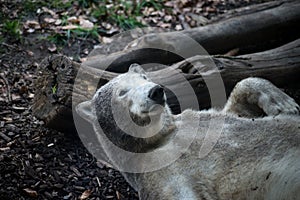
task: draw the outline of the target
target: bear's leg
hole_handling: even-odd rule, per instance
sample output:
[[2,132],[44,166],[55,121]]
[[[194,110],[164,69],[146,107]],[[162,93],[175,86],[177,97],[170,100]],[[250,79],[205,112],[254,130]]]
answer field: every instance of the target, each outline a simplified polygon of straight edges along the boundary
[[259,117],[265,115],[292,114],[299,114],[299,105],[290,97],[275,86],[270,82],[264,79],[258,78],[248,78],[241,81],[236,85],[231,94],[222,112],[234,113],[240,116],[245,117]]

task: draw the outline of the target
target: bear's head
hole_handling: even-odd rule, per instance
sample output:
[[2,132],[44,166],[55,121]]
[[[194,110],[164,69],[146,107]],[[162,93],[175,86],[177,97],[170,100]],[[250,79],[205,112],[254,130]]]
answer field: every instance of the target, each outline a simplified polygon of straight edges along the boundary
[[[132,64],[129,69],[128,73],[119,76],[112,81],[114,85],[112,92],[112,100],[111,104],[114,108],[115,105],[118,109],[114,109],[118,115],[121,110],[128,111],[132,119],[137,125],[144,126],[148,124],[151,117],[160,116],[164,112],[169,112],[169,108],[166,104],[166,96],[163,87],[157,84],[152,82],[147,76],[145,71],[137,64]],[[101,92],[101,88],[98,92],[98,97]]]
[[76,109],[80,116],[92,123],[97,134],[103,134],[112,142],[119,147],[125,150],[135,152],[146,152],[163,144],[168,139],[170,134],[174,128],[173,116],[166,102],[166,97],[164,89],[162,86],[151,81],[140,65],[136,64],[132,64],[127,73],[118,76],[110,81],[99,89],[95,94],[92,100],[79,104]]

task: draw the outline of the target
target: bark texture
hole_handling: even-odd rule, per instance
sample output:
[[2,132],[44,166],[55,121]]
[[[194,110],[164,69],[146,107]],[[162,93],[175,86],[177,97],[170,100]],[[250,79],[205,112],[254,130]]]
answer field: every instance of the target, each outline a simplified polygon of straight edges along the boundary
[[[265,78],[269,80],[292,96],[300,104],[300,84],[299,80],[300,74],[300,39],[299,39],[278,48],[263,52],[234,57],[230,56],[195,56],[156,71],[149,72],[149,76],[156,82],[166,85],[171,90],[167,91],[168,102],[171,108],[174,113],[180,113],[181,109],[185,109],[187,105],[179,105],[177,99],[186,99],[187,102],[196,95],[199,105],[194,108],[199,109],[209,108],[213,99],[213,106],[220,107],[225,103],[222,99],[216,101],[214,94],[218,94],[222,93],[222,84],[224,83],[227,96],[237,82],[247,77],[253,76]],[[43,120],[48,127],[63,131],[71,131],[75,130],[72,116],[72,106],[76,105],[80,102],[90,99],[96,90],[98,88],[119,74],[81,65],[61,55],[54,55],[44,59],[40,65],[40,75],[36,85],[36,93],[32,109],[36,117]],[[195,95],[188,93],[184,90],[180,90],[187,81],[194,91]],[[221,77],[223,82],[215,81]],[[171,91],[177,91],[176,96]]]

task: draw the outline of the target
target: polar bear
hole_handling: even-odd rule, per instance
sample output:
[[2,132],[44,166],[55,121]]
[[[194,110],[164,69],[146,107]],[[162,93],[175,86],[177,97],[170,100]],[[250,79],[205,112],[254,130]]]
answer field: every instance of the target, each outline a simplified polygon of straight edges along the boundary
[[[268,81],[260,78],[247,78],[238,83],[232,92],[225,107],[220,111],[212,109],[203,111],[185,110],[180,115],[173,115],[166,103],[166,95],[162,86],[154,83],[147,77],[147,73],[137,64],[133,64],[127,73],[118,76],[99,89],[95,94],[92,100],[81,103],[76,107],[76,111],[84,118],[93,124],[95,132],[105,152],[117,169],[121,171],[127,181],[138,191],[140,199],[212,199],[267,199],[271,200],[280,199],[299,199],[300,195],[300,126],[299,107],[292,98],[284,93]],[[131,167],[138,167],[145,169],[153,163],[160,163],[173,156],[181,144],[190,144],[185,141],[192,141],[187,149],[180,151],[180,156],[158,169],[135,173],[123,170],[122,166],[135,162]],[[213,134],[217,131],[221,132],[216,143],[208,154],[203,157],[199,156],[199,150],[204,143],[206,134]],[[114,146],[137,155],[143,155],[136,161],[133,157],[127,158],[115,151]],[[220,118],[224,120],[221,129],[217,130]],[[268,116],[259,117],[263,113]],[[149,153],[151,156],[144,159]]]

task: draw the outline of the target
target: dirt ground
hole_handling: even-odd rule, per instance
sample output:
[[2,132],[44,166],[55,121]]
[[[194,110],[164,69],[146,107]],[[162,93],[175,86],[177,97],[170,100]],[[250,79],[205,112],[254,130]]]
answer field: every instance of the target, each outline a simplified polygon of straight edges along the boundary
[[[89,154],[82,144],[79,138],[74,135],[59,132],[43,127],[43,122],[35,118],[31,112],[31,105],[36,89],[34,83],[39,74],[38,65],[45,57],[55,53],[64,54],[79,62],[97,45],[101,45],[102,40],[109,38],[108,33],[100,34],[101,39],[95,39],[91,37],[73,37],[67,44],[61,45],[40,37],[52,35],[54,30],[44,28],[38,29],[31,33],[24,26],[29,19],[38,21],[38,13],[30,11],[21,21],[22,27],[21,39],[17,38],[12,35],[5,35],[2,28],[2,40],[0,44],[0,196],[0,200],[29,199],[133,199],[138,199],[136,192],[130,187],[118,172],[102,165]],[[174,16],[181,12],[187,14],[197,8],[202,9],[202,14],[208,18],[216,16],[234,8],[256,3],[262,1],[239,1],[230,0],[226,1],[174,1],[175,4],[168,2],[173,10],[177,10]],[[196,26],[190,18],[171,17],[172,20],[163,24],[159,23],[167,14],[162,13],[159,17],[144,16],[145,22],[153,26],[165,26],[176,30],[180,24],[182,29]],[[2,16],[8,19],[15,19],[23,1],[10,1],[0,0]],[[111,25],[110,30],[115,26],[116,33],[122,30],[118,25]],[[180,6],[183,2],[189,2],[184,7]],[[1,20],[1,29],[5,21]],[[59,10],[60,14],[65,10]]]

